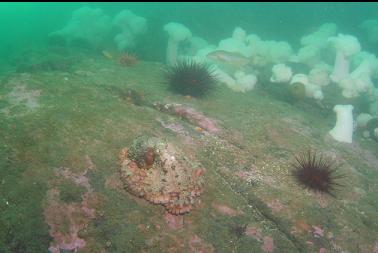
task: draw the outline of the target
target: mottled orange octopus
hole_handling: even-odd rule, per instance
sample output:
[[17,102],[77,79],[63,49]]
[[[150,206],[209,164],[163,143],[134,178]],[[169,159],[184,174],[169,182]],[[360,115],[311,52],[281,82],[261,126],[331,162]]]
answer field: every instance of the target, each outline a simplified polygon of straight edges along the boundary
[[203,191],[204,177],[204,169],[200,168],[193,168],[191,164],[185,159],[183,155],[174,148],[170,143],[166,143],[158,138],[152,137],[140,137],[135,140],[130,148],[123,148],[119,155],[121,179],[126,189],[132,194],[145,199],[151,203],[163,205],[169,213],[176,215],[187,213],[193,208],[193,204]]

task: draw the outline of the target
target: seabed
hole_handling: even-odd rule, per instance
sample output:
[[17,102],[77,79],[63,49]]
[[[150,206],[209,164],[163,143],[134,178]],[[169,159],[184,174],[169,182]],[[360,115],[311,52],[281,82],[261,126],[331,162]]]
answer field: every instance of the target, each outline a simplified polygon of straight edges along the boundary
[[[374,150],[378,150],[378,144],[355,133],[353,144],[338,143],[326,134],[334,126],[335,116],[331,109],[324,110],[310,102],[289,103],[278,99],[261,86],[248,93],[234,93],[221,83],[206,99],[191,98],[173,94],[168,90],[164,74],[166,67],[159,63],[142,61],[129,68],[100,54],[61,53],[54,56],[54,61],[69,62],[69,67],[61,63],[62,69],[26,71],[4,75],[0,87],[0,235],[5,239],[0,246],[0,252],[45,252],[56,243],[50,233],[70,234],[85,245],[76,252],[292,252],[378,252],[378,158]],[[167,213],[163,206],[152,204],[125,191],[119,176],[118,154],[122,148],[130,146],[133,140],[140,135],[160,137],[181,150],[192,164],[206,169],[204,191],[190,213],[177,216]],[[306,147],[310,147],[336,160],[345,176],[335,198],[309,191],[296,184],[290,173],[294,155]],[[215,120],[222,130],[218,133],[211,133],[179,117],[156,109],[151,105],[155,102],[184,104]],[[60,219],[50,210],[52,206],[65,212],[66,216]],[[45,61],[52,53],[36,55],[37,62]],[[139,96],[143,103],[135,103],[133,96]],[[77,209],[70,213],[70,206]]]

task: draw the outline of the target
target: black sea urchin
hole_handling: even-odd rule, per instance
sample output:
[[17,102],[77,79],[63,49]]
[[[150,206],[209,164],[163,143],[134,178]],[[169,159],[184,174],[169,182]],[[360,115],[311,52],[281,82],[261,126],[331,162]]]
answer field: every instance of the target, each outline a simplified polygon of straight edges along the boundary
[[310,149],[296,156],[295,155],[296,162],[292,165],[294,169],[293,174],[298,183],[307,188],[314,191],[328,194],[335,197],[334,192],[335,188],[341,185],[336,181],[343,176],[338,173],[338,168],[332,160],[325,158],[321,155],[319,155],[315,152]]
[[208,94],[208,93],[213,87],[216,81],[214,73],[210,66],[204,63],[199,63],[195,61],[191,60],[184,60],[179,62],[170,68],[167,73],[167,78],[170,88],[173,92],[178,93],[182,95],[188,95],[194,97],[202,97]]

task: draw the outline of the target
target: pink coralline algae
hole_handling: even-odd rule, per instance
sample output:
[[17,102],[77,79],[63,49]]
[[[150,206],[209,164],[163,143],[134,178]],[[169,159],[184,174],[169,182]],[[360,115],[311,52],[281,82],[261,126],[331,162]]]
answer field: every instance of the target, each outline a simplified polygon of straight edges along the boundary
[[378,253],[378,244],[377,242],[373,250],[373,253]]
[[273,238],[269,236],[263,236],[260,230],[253,226],[247,226],[245,231],[245,235],[253,238],[260,242],[262,242],[261,248],[263,251],[264,252],[270,253],[274,251],[274,245]]
[[243,212],[239,210],[236,210],[232,208],[225,205],[213,203],[212,206],[214,208],[220,213],[224,215],[232,217],[237,216],[243,214]]
[[167,212],[164,217],[166,222],[168,225],[168,227],[174,230],[177,230],[183,228],[184,223],[183,216],[181,216],[173,215],[168,212]]
[[274,212],[272,213],[278,213],[285,209],[285,207],[278,199],[274,199],[276,200],[270,201],[268,204],[267,202],[267,206]]
[[32,112],[37,110],[40,106],[38,99],[42,94],[41,90],[32,90],[27,87],[27,82],[26,78],[21,77],[17,77],[11,79],[5,86],[12,87],[12,91],[6,96],[9,105],[1,109],[0,113],[3,113],[7,116],[14,113],[16,107],[20,106],[24,106],[27,111],[23,113],[18,112],[13,115],[21,115],[28,112]]
[[156,103],[155,106],[158,110],[177,116],[186,120],[190,123],[203,129],[209,132],[210,133],[219,133],[221,130],[215,121],[215,120],[207,117],[202,113],[190,107],[185,105],[172,103],[173,104],[162,104]]
[[255,227],[249,226],[246,228],[245,235],[246,235],[255,239],[259,241],[262,241],[262,237],[263,239],[261,232]]
[[310,246],[311,247],[315,244],[311,241],[306,241],[306,243],[305,241],[306,245]]
[[97,196],[93,191],[86,176],[87,170],[82,173],[73,173],[69,168],[60,168],[55,171],[60,180],[69,180],[77,185],[82,186],[86,189],[86,192],[81,195],[81,202],[63,202],[60,198],[60,192],[56,186],[49,189],[48,191],[46,200],[47,206],[44,210],[45,221],[50,227],[49,232],[54,241],[50,244],[49,251],[53,253],[58,253],[62,250],[69,251],[76,251],[85,247],[86,243],[85,240],[79,237],[79,232],[87,227],[91,219],[95,218],[96,213],[93,206],[97,204]]
[[14,87],[12,91],[8,95],[10,103],[16,105],[20,104],[24,104],[27,108],[33,111],[34,110],[38,108],[39,106],[37,99],[41,94],[41,90],[27,90],[27,89],[26,85],[19,85]]
[[215,252],[215,251],[212,245],[207,244],[205,241],[198,236],[196,235],[195,235],[190,239],[189,243],[189,247],[190,253],[211,253]]
[[324,230],[318,226],[312,226],[313,230],[313,232],[312,232],[314,236],[315,237],[320,238],[318,237],[323,237],[324,235]]
[[182,135],[187,134],[187,133],[182,125],[177,123],[167,123],[162,120],[163,119],[157,118],[159,119],[156,119],[163,127],[170,130],[175,133],[179,135]]
[[263,243],[262,247],[261,247],[264,252],[270,253],[274,251],[274,247],[273,238],[269,237],[270,236],[265,236],[263,239]]
[[179,136],[183,138],[185,144],[189,145],[193,145],[193,139],[190,135],[188,131],[185,130],[184,126],[178,123],[167,123],[162,120],[163,119],[158,118],[156,119],[164,128],[168,129],[173,132]]
[[49,251],[53,253],[58,253],[62,250],[75,250],[83,248],[86,244],[85,240],[81,239],[78,234],[79,232],[87,227],[90,220],[95,218],[95,210],[89,207],[90,203],[95,201],[94,196],[89,194],[85,194],[83,202],[79,203],[64,203],[59,200],[59,191],[56,189],[50,189],[48,192],[48,196],[47,200],[49,203],[48,207],[44,210],[44,214],[46,222],[50,227],[49,232],[54,239],[54,241],[50,244]]
[[204,169],[200,168],[194,168],[189,162],[187,158],[171,144],[154,137],[146,137],[142,136],[134,140],[132,147],[122,149],[119,155],[120,169],[121,180],[127,191],[152,203],[163,205],[169,213],[177,215],[186,213],[190,211],[203,190],[204,178]]

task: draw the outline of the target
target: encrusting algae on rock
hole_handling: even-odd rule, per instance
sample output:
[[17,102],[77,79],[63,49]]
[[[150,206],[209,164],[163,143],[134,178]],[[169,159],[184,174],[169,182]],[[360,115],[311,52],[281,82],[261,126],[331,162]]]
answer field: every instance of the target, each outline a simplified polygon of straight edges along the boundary
[[176,215],[187,213],[192,210],[194,204],[203,191],[204,177],[204,169],[200,168],[194,168],[172,144],[167,143],[156,137],[143,137],[136,138],[130,148],[124,148],[120,151],[119,158],[121,179],[126,189],[132,194],[145,199],[151,203],[163,205],[169,213]]
[[[47,191],[46,204],[44,211],[45,222],[49,225],[49,233],[53,240],[50,244],[49,251],[55,253],[70,251],[74,251],[75,252],[86,247],[87,243],[86,238],[82,237],[81,232],[86,229],[91,221],[96,218],[96,207],[99,201],[98,194],[95,193],[89,181],[88,172],[93,169],[93,164],[89,156],[87,156],[88,166],[83,172],[75,173],[72,169],[63,167],[55,169],[56,178],[49,183],[51,188]],[[86,190],[80,196],[78,201],[69,200],[68,202],[62,201],[64,194],[59,187],[68,182],[72,183],[74,187],[76,186],[80,186]],[[72,189],[64,189],[69,191]]]

